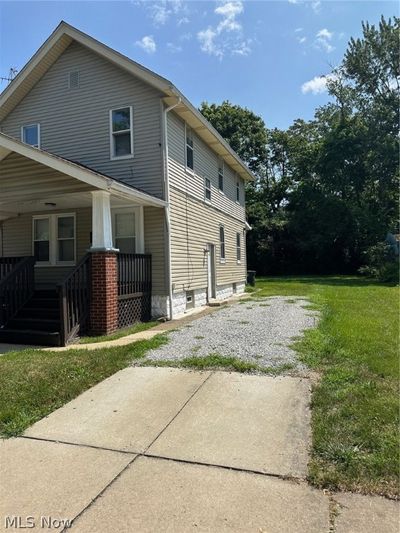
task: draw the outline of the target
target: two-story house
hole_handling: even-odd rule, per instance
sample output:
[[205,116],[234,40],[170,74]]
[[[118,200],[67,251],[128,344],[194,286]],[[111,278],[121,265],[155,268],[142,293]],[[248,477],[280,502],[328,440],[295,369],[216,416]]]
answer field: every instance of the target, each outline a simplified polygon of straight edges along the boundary
[[253,175],[237,155],[198,111],[170,82],[67,24],[62,22],[0,96],[0,340],[64,345],[81,332],[107,333],[136,321],[161,316],[173,318],[193,307],[243,291],[246,277],[246,255],[245,182],[253,179]]

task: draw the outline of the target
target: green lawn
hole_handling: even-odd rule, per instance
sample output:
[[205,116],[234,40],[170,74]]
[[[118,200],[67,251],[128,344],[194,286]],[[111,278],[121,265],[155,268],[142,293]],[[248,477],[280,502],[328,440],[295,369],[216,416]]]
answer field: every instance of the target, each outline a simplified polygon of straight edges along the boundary
[[77,396],[89,388],[130,364],[134,360],[144,357],[147,350],[156,348],[167,341],[165,336],[159,335],[150,340],[141,341],[121,347],[91,350],[79,349],[63,351],[51,351],[27,350],[20,352],[11,352],[0,357],[0,435],[8,437],[20,434],[29,426]]
[[158,321],[151,321],[149,322],[140,322],[126,328],[119,329],[113,333],[108,335],[96,336],[88,336],[80,338],[79,343],[82,344],[88,344],[114,340],[121,338],[125,336],[130,335],[150,329],[158,325]]
[[306,296],[321,309],[322,319],[317,329],[307,331],[303,339],[294,344],[302,360],[322,375],[319,381],[313,388],[312,411],[313,450],[309,473],[310,481],[318,487],[373,492],[390,496],[399,495],[399,325],[399,288],[380,284],[360,278],[344,277],[295,277],[262,279],[257,284],[257,291],[251,294],[256,298],[275,295]]

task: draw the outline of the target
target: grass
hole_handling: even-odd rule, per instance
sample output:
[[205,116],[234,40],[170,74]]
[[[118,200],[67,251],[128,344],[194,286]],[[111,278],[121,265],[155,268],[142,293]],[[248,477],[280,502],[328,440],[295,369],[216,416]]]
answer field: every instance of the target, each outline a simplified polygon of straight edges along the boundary
[[302,360],[310,367],[320,373],[321,378],[313,388],[312,401],[312,427],[313,439],[312,458],[309,467],[309,479],[315,486],[332,489],[344,489],[395,497],[399,496],[399,374],[398,353],[399,311],[398,288],[355,277],[294,277],[262,279],[258,283],[255,298],[277,295],[309,297],[311,304],[310,309],[321,309],[321,319],[317,328],[306,332],[294,345]]
[[199,370],[226,370],[235,371],[243,373],[263,373],[273,375],[278,375],[293,368],[292,364],[284,364],[273,367],[264,367],[251,362],[244,361],[238,358],[224,356],[217,353],[213,353],[206,356],[193,356],[178,360],[145,360],[139,364],[142,366],[170,367],[198,369]]
[[82,337],[79,341],[80,344],[84,344],[97,343],[107,341],[115,340],[125,336],[130,335],[150,329],[159,324],[155,321],[150,321],[152,322],[138,323],[133,325],[129,327],[120,329],[113,333],[109,335],[97,336],[92,336]]
[[63,351],[51,351],[27,350],[20,352],[10,352],[0,357],[0,435],[6,437],[19,435],[29,426],[63,405],[94,385],[127,366],[133,361],[144,357],[147,351],[158,347],[166,342],[166,336],[158,335],[152,339],[137,342],[126,346],[92,350],[78,349]]

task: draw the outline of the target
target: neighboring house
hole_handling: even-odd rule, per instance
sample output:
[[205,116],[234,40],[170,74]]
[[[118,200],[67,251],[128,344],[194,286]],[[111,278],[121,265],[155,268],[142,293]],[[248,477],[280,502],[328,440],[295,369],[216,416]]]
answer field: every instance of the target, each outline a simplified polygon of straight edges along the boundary
[[174,317],[193,307],[243,291],[246,277],[246,257],[245,182],[253,179],[252,173],[207,121],[170,82],[67,24],[62,22],[0,96],[0,341],[65,344],[84,331],[103,334],[137,321],[159,316]]

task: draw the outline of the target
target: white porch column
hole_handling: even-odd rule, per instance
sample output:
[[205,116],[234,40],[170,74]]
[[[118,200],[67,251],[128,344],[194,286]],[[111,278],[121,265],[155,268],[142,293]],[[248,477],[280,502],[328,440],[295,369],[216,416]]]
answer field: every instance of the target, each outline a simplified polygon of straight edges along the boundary
[[114,251],[112,229],[110,198],[110,193],[102,190],[92,191],[92,244],[91,251]]

